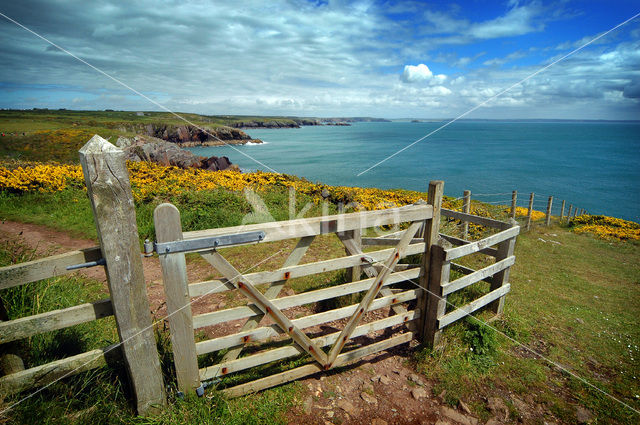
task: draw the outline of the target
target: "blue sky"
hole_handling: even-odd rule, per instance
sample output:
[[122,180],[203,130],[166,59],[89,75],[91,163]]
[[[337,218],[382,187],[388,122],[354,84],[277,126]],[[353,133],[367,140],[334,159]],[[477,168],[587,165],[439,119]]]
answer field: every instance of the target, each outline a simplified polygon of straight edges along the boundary
[[[275,0],[267,2],[148,1],[124,2],[105,0],[95,5],[84,1],[24,1],[0,6],[1,12],[172,110],[210,114],[242,114],[320,116],[356,116],[436,118],[455,117],[486,101],[465,118],[510,118],[640,119],[640,16],[559,63],[492,100],[493,96],[640,12],[638,1],[459,1],[325,1]],[[156,106],[58,50],[4,18],[0,17],[0,108],[34,108],[158,110]]]

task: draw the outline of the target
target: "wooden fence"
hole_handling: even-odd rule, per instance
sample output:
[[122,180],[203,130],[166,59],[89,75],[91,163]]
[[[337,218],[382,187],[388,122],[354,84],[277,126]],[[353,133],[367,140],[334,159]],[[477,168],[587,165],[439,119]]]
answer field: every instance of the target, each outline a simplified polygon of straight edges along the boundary
[[165,392],[151,319],[142,266],[133,200],[123,152],[99,136],[94,136],[80,151],[80,158],[101,246],[79,251],[74,251],[42,259],[0,268],[0,291],[6,289],[69,273],[65,267],[99,260],[104,263],[111,298],[91,303],[87,303],[31,316],[0,322],[0,343],[6,346],[13,341],[115,315],[120,343],[23,370],[18,365],[10,374],[0,377],[0,394],[6,395],[46,385],[58,379],[106,365],[109,355],[120,356],[125,362],[139,413],[143,415],[166,403]]
[[[565,215],[566,200],[562,200],[559,208],[557,208],[557,214],[559,222],[569,222],[574,218],[580,215],[588,214],[587,210],[570,204],[567,214]],[[518,197],[518,191],[512,190],[510,200],[506,199],[499,201],[481,201],[490,204],[506,205],[510,205],[509,214],[510,218],[515,219],[516,217]],[[540,205],[539,209],[545,211],[544,225],[549,226],[551,222],[554,205],[554,196],[550,195],[546,199],[544,206]],[[527,211],[525,225],[525,229],[529,230],[531,226],[533,212],[536,208],[534,204],[537,200],[535,192],[531,192],[528,198]],[[465,190],[462,197],[456,199],[462,199],[462,212],[469,214],[472,194],[470,190]],[[468,230],[468,221],[462,221],[462,237],[465,238]],[[497,195],[506,196],[508,193],[499,193],[497,194],[478,194],[475,196],[492,196]]]
[[[504,307],[505,295],[511,290],[508,281],[510,268],[515,262],[514,252],[516,239],[520,228],[513,219],[507,223],[452,210],[441,209],[441,215],[452,220],[475,223],[490,229],[496,229],[500,231],[475,242],[445,234],[439,234],[438,242],[432,248],[425,317],[424,341],[432,345],[438,344],[443,328],[488,305],[497,314],[501,314]],[[447,301],[448,296],[481,281],[489,282],[489,291],[480,297],[464,305],[451,309],[453,305]],[[467,267],[453,261],[477,253],[495,258],[494,263],[478,270]],[[386,238],[365,238],[362,243],[366,246],[378,246],[394,240]],[[451,270],[465,275],[451,282]]]

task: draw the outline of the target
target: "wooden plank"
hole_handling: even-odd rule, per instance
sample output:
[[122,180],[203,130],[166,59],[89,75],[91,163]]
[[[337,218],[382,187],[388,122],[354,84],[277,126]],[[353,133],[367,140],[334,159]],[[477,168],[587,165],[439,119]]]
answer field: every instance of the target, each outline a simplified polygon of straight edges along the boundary
[[25,317],[4,322],[0,322],[0,344],[28,337],[42,333],[56,330],[103,318],[113,315],[111,300],[107,299],[91,303],[87,303],[63,309],[56,310],[36,315]]
[[291,239],[328,233],[327,229],[330,229],[329,233],[346,231],[419,220],[431,219],[433,209],[429,205],[417,204],[392,209],[358,212],[275,222],[262,223],[215,229],[185,232],[184,239],[215,236],[253,231],[264,231],[266,235],[263,242],[277,241],[284,239]]
[[[362,238],[362,246],[395,246],[401,240],[397,238]],[[415,244],[423,242],[423,238],[414,238],[409,244]]]
[[166,404],[166,394],[153,330],[139,243],[135,209],[124,152],[96,134],[79,151],[80,162],[82,166],[88,196],[90,200],[102,254],[106,262],[106,273],[112,304],[122,348],[124,361],[130,378],[138,412],[141,416],[155,412],[158,407]]
[[[457,246],[460,246],[472,243],[472,241],[470,241],[452,236],[443,234],[440,234],[440,237]],[[497,249],[489,247],[482,248],[478,252],[495,257],[497,254]]]
[[336,358],[346,343],[350,338],[351,334],[355,328],[362,319],[365,311],[367,311],[370,305],[381,289],[384,281],[393,270],[394,266],[398,263],[400,256],[404,251],[411,241],[416,233],[422,226],[422,222],[416,221],[411,224],[402,237],[394,252],[384,263],[384,270],[378,275],[360,303],[357,310],[344,327],[338,339],[332,347],[327,357],[327,362],[326,369],[331,368]]
[[441,329],[450,324],[468,315],[508,293],[511,285],[507,284],[471,302],[464,306],[444,315],[438,319],[438,328]]
[[430,261],[430,272],[428,276],[428,281],[421,284],[428,284],[426,298],[427,300],[423,318],[423,344],[434,347],[439,343],[441,336],[441,332],[438,327],[438,319],[446,312],[447,297],[442,294],[442,286],[448,282],[450,274],[450,262],[445,260],[446,254],[446,250],[439,245],[433,245]]
[[111,356],[116,356],[121,355],[120,349],[115,343],[114,345],[101,349],[94,350],[73,356],[21,371],[13,374],[0,377],[0,394],[6,395],[13,394],[35,387],[43,386],[60,379],[107,365],[107,359]]
[[[191,304],[187,288],[188,282],[186,268],[185,253],[159,255],[162,272],[172,346],[179,390],[185,393],[194,392],[200,385],[193,327]],[[157,241],[161,243],[172,241],[181,240],[182,234],[179,210],[173,205],[166,202],[156,207],[154,211],[154,221]]]
[[493,264],[476,271],[447,284],[442,286],[442,294],[447,295],[457,291],[489,277],[500,271],[504,270],[515,263],[515,256],[510,256]]
[[441,210],[441,215],[451,218],[460,220],[467,221],[488,227],[496,228],[501,230],[508,227],[504,222],[488,218],[464,213],[443,208]]
[[[469,274],[476,272],[477,271],[473,269],[453,262],[451,262],[450,269],[457,271],[466,275]],[[491,283],[490,277],[486,279],[483,279],[484,282]]]
[[[500,260],[513,256],[515,248],[516,236],[500,243],[498,247],[498,255],[495,259]],[[490,289],[493,291],[507,284],[509,280],[510,267],[495,274],[492,279]],[[505,297],[501,297],[488,307],[497,314],[502,314],[504,307]],[[510,224],[515,227],[518,223],[513,219],[511,219]]]
[[[263,327],[249,331],[241,332],[198,342],[196,345],[197,353],[199,355],[221,350],[245,342],[255,342],[262,341],[271,337],[278,337],[280,334],[280,327],[275,324]],[[319,325],[348,317],[358,310],[358,305],[352,305],[333,310],[322,312],[292,320],[292,324],[301,329]],[[371,311],[396,304],[413,300],[421,293],[421,289],[413,289],[374,300],[366,311]]]
[[[320,301],[363,291],[369,289],[375,278],[371,278],[356,282],[348,283],[335,286],[279,298],[272,300],[273,304],[281,310],[306,304]],[[262,310],[254,305],[236,307],[193,316],[193,323],[194,329],[210,326],[229,321],[246,318],[256,314]],[[421,269],[415,268],[407,270],[393,273],[385,281],[383,285],[388,285],[418,278]]]
[[[362,253],[354,255],[288,267],[284,267],[275,271],[254,272],[244,276],[255,285],[271,282],[284,279],[291,279],[324,272],[338,270],[358,265],[366,266],[369,263]],[[236,287],[233,284],[225,280],[212,280],[189,285],[189,293],[191,297],[199,297],[208,294],[223,292]],[[388,257],[394,249],[390,248],[389,249],[367,252],[365,256],[371,258],[374,262],[381,261]],[[424,251],[424,243],[408,245],[405,252],[405,256],[416,254]]]
[[75,272],[75,270],[66,270],[67,265],[68,266],[91,261],[95,261],[103,257],[99,246],[80,250],[73,251],[27,262],[12,265],[0,268],[0,290],[9,288],[40,280]]
[[327,357],[325,353],[311,341],[311,339],[288,319],[273,302],[269,300],[259,291],[237,270],[223,257],[217,251],[213,251],[207,260],[231,282],[261,310],[267,315],[302,348],[317,361],[322,365],[326,364]]
[[446,255],[445,260],[450,261],[479,251],[482,249],[496,244],[513,237],[519,234],[520,226],[514,226],[498,233],[487,237],[481,240],[473,242],[469,244],[453,248],[446,250]]
[[[314,374],[323,370],[320,366],[314,363],[303,366],[284,372],[226,389],[221,391],[228,397],[236,397],[244,395],[282,384]],[[410,341],[414,337],[414,332],[407,332],[385,340],[341,354],[336,359],[333,367],[343,366],[368,355],[394,347]]]
[[[237,359],[220,363],[200,369],[200,377],[203,381],[226,375],[253,367],[299,355],[305,352],[296,345],[288,345],[290,346],[281,347],[263,351]],[[356,329],[353,334],[354,337],[365,335],[377,331],[386,329],[397,325],[413,323],[413,321],[420,317],[420,310],[413,310],[402,314],[388,317],[372,322],[360,325]],[[325,335],[313,339],[314,343],[322,347],[327,346],[335,342],[339,335],[339,331]]]
[[[312,236],[300,238],[297,244],[283,264],[283,267],[290,267],[298,264],[307,251],[310,245],[316,237]],[[273,299],[277,297],[286,283],[286,279],[272,283],[271,285],[265,292],[264,296],[268,299]],[[264,313],[261,313],[249,318],[241,328],[240,332],[251,330],[257,327],[264,316]],[[227,361],[235,359],[239,356],[245,344],[240,344],[232,348],[223,356],[223,361]]]

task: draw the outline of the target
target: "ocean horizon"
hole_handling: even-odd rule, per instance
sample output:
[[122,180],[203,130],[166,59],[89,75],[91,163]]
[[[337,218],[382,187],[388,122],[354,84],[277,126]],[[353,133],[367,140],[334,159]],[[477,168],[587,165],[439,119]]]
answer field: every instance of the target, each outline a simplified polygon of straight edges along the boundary
[[496,204],[510,205],[512,190],[518,190],[518,206],[527,206],[530,192],[535,192],[534,209],[545,211],[549,195],[554,196],[553,215],[559,215],[562,200],[566,201],[565,215],[570,204],[585,209],[592,214],[602,214],[640,222],[640,122],[634,121],[512,120],[468,120],[456,122],[390,158],[363,174],[358,175],[403,148],[440,127],[445,121],[434,120],[415,122],[394,120],[390,122],[358,122],[348,126],[308,126],[291,129],[245,129],[252,138],[260,139],[267,143],[216,147],[193,147],[188,150],[203,156],[227,156],[244,171],[273,170],[332,185],[426,191],[429,180],[444,180],[446,196],[461,197],[463,190],[471,190],[473,199]]

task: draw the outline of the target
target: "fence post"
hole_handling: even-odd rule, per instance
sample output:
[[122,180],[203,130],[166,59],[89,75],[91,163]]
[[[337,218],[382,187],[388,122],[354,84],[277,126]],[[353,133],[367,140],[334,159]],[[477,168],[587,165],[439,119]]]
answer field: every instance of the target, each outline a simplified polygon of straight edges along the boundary
[[[437,318],[439,312],[438,307],[442,299],[442,292],[441,285],[442,265],[444,261],[444,249],[438,245],[440,221],[440,213],[444,182],[440,181],[430,181],[428,195],[428,202],[433,208],[433,218],[426,221],[424,236],[425,246],[425,251],[422,258],[419,282],[424,291],[420,300],[421,311],[423,315],[420,328],[421,339],[424,344],[433,346],[437,344],[439,337]],[[447,303],[442,301],[441,316]]]
[[[356,247],[361,250],[362,248],[362,230],[359,228],[353,230],[345,232],[346,236],[347,237],[352,239]],[[348,282],[355,282],[359,281],[361,277],[362,269],[360,265],[356,265],[347,270],[347,278]],[[346,255],[351,255],[351,252],[345,248]]]
[[511,208],[510,217],[514,219],[516,218],[517,190],[513,190],[512,193],[512,197]]
[[551,212],[553,200],[553,196],[549,196],[548,201],[546,215],[545,221],[545,225],[548,226],[550,225],[551,217]]
[[570,222],[572,217],[571,218],[573,207],[572,203],[571,205],[570,203],[568,212],[567,216],[567,220],[568,224]]
[[[516,240],[516,236],[513,237],[498,244],[496,258],[496,262],[506,259],[514,254]],[[505,285],[509,282],[510,267],[495,274],[491,279],[490,291],[496,290]],[[504,307],[505,299],[505,295],[488,305],[490,309],[497,314],[502,314]],[[509,229],[518,225],[518,224],[514,219],[509,219]]]
[[535,193],[531,192],[529,202],[527,216],[526,228],[527,232],[530,229],[532,213],[534,198],[534,194]]
[[135,397],[138,413],[142,415],[153,413],[156,408],[166,404],[166,397],[148,301],[139,242],[134,204],[124,152],[98,135],[94,135],[80,150],[79,154],[89,199],[91,203],[102,255],[106,262],[106,272],[112,304],[122,348],[123,356]]
[[564,213],[565,207],[565,200],[563,200],[562,203],[561,207],[560,222],[564,221],[563,220]]
[[[463,192],[463,212],[467,214],[469,214],[470,210],[470,201],[471,193],[468,189]],[[469,224],[467,221],[463,221],[462,226],[462,239],[466,239],[468,234],[468,228]]]
[[[178,389],[184,393],[192,393],[201,386],[197,359],[191,305],[187,278],[185,253],[164,254],[159,256],[163,275],[163,280],[174,360],[178,385]],[[177,241],[183,239],[179,210],[173,205],[166,202],[156,207],[154,211],[154,223],[156,231],[156,238],[158,243]]]

